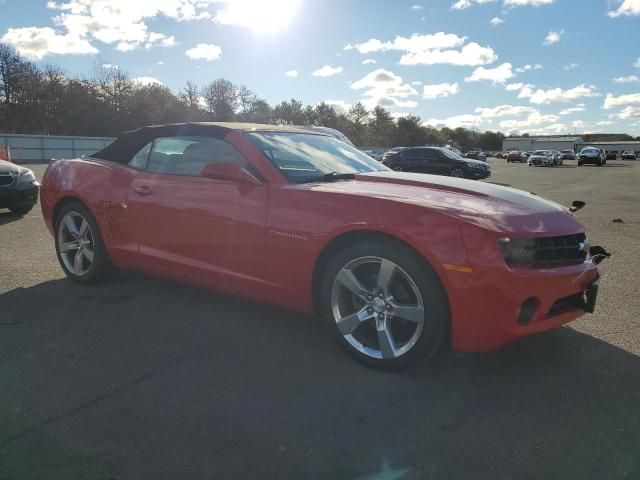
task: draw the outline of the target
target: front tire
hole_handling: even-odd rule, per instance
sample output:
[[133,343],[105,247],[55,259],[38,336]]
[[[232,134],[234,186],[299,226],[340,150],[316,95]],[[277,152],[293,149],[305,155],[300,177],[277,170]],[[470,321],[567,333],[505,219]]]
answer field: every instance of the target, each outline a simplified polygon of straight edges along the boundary
[[94,217],[86,206],[78,201],[73,201],[64,206],[55,220],[55,242],[57,257],[64,272],[73,281],[84,284],[97,283],[107,277],[112,269],[111,263],[108,257],[100,231]]
[[394,369],[413,365],[433,355],[441,346],[448,330],[449,322],[448,305],[444,291],[436,274],[425,262],[422,257],[398,241],[371,239],[352,244],[336,253],[329,263],[323,276],[320,293],[322,316],[347,352],[363,363],[380,369]]

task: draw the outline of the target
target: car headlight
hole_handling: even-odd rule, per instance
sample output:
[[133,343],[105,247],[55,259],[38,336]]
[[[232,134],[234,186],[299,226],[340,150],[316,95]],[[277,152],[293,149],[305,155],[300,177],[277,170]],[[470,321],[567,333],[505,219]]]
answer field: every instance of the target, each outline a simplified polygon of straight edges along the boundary
[[531,238],[521,239],[502,238],[497,241],[506,263],[509,265],[517,265],[530,264],[534,263],[536,250],[536,246],[535,239]]
[[36,182],[36,178],[31,170],[27,170],[27,171],[21,174],[19,178],[19,185],[25,186],[26,185],[30,185]]

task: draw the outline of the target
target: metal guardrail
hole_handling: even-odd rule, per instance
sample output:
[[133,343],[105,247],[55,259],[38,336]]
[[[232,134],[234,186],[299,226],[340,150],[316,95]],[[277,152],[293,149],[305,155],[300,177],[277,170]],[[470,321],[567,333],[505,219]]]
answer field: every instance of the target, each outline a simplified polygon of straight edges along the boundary
[[115,138],[102,137],[58,136],[40,135],[8,134],[0,133],[0,151],[10,152],[11,160],[15,163],[46,163],[52,158],[74,158],[94,153],[102,149],[112,142]]

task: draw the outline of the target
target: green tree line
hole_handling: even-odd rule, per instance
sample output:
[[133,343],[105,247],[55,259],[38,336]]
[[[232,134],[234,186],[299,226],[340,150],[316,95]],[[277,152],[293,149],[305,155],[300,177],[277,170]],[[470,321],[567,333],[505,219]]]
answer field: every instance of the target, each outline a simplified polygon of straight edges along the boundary
[[92,136],[115,136],[122,132],[146,125],[194,121],[232,121],[325,126],[343,131],[357,146],[375,146],[382,147],[456,144],[465,151],[476,146],[487,150],[501,150],[504,136],[501,132],[480,132],[463,128],[435,128],[423,125],[419,117],[412,115],[395,118],[384,108],[377,106],[369,110],[360,101],[345,112],[338,112],[334,107],[323,102],[314,106],[293,99],[271,106],[245,85],[237,85],[226,79],[218,78],[202,86],[188,80],[178,93],[160,84],[142,84],[131,79],[125,71],[98,61],[92,71],[84,77],[70,77],[59,66],[51,64],[36,64],[23,57],[7,44],[0,44],[0,132]]

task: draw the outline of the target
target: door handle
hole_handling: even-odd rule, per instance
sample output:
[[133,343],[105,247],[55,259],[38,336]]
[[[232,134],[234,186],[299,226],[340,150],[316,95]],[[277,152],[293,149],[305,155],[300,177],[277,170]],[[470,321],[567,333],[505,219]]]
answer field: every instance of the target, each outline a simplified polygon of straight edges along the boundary
[[154,191],[149,187],[145,185],[137,187],[134,188],[134,192],[139,195],[144,197],[145,196],[151,195]]

